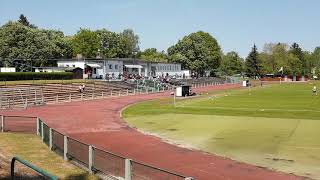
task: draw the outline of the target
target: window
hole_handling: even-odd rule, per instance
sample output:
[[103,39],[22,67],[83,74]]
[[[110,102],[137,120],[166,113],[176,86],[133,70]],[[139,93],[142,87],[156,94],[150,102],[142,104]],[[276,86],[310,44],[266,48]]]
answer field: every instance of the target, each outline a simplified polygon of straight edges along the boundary
[[93,74],[97,74],[97,68],[93,68]]
[[66,65],[66,67],[69,67],[69,65]]
[[109,64],[109,69],[112,69],[112,64]]
[[115,65],[115,69],[118,69],[118,65]]
[[75,67],[75,65],[73,65],[71,66]]

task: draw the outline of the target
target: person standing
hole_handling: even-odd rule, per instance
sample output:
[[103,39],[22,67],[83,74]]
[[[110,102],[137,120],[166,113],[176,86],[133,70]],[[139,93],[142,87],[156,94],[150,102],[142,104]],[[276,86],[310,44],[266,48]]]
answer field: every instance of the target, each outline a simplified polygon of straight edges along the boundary
[[317,89],[316,85],[314,85],[312,90],[313,94],[313,95],[317,95]]

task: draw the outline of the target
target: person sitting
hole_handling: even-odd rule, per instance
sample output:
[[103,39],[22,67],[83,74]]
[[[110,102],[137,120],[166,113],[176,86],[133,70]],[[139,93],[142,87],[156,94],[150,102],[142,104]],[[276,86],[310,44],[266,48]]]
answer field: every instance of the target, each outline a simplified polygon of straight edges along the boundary
[[79,92],[82,93],[83,91],[82,90],[82,86],[80,84],[79,88]]

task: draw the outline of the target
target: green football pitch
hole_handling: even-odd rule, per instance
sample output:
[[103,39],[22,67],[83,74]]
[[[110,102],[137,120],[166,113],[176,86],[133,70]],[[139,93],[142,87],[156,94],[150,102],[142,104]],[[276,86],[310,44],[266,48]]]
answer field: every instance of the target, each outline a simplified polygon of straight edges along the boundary
[[297,83],[293,84],[280,84],[248,89],[228,90],[211,92],[205,93],[195,98],[181,99],[177,98],[174,104],[173,97],[143,102],[128,107],[123,113],[124,117],[130,125],[143,131],[160,137],[185,147],[197,149],[247,163],[313,178],[320,179],[320,95],[317,96],[312,94],[313,83]]

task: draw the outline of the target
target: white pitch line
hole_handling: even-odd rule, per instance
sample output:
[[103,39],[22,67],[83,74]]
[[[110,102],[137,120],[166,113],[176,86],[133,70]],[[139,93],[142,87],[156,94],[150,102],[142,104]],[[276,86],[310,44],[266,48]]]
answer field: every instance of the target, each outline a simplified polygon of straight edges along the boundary
[[[266,108],[268,109],[262,108],[258,109],[254,108],[244,108],[238,107],[240,108],[234,107],[221,107],[217,106],[213,107],[206,107],[194,106],[190,106],[186,105],[188,106],[180,106],[181,107],[185,107],[204,109],[224,109],[229,110],[227,109],[234,110],[243,110],[260,111],[278,111],[295,112],[320,112],[319,110],[315,110],[299,109],[278,109]],[[178,108],[179,106],[179,105],[177,106]]]
[[320,146],[319,148],[315,147],[310,147],[296,146],[282,145],[280,143],[280,146],[285,147],[291,148],[302,149],[318,150],[320,149]]

